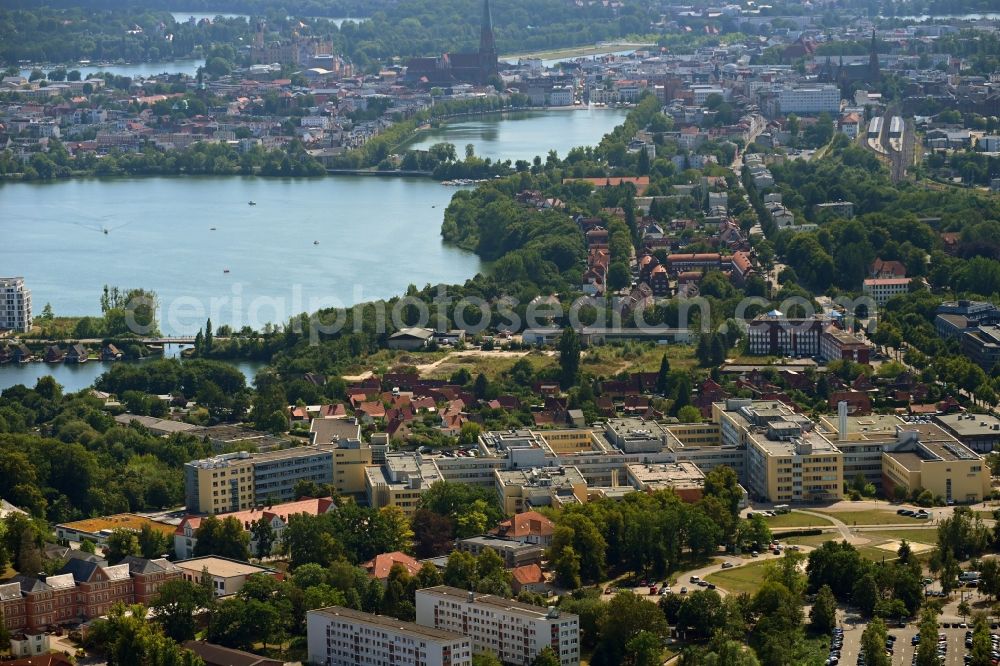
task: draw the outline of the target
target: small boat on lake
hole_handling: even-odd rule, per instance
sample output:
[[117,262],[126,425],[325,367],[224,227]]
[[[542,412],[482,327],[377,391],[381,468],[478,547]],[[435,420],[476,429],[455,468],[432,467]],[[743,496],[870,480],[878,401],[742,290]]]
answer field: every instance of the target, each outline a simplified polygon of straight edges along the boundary
[[248,203],[248,205],[252,206],[256,206],[257,205],[255,201],[251,200]]

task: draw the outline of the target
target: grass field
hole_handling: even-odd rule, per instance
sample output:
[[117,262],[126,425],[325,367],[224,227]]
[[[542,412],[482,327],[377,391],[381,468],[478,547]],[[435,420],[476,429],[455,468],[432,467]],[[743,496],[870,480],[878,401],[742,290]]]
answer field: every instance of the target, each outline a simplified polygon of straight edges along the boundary
[[489,380],[495,380],[505,373],[509,371],[520,358],[525,358],[530,362],[535,371],[550,367],[557,363],[557,357],[545,355],[540,352],[530,352],[522,356],[517,356],[513,354],[492,354],[488,352],[474,355],[453,355],[444,359],[438,364],[425,372],[421,372],[422,376],[429,378],[438,378],[447,379],[455,372],[462,368],[467,369],[474,379],[478,374],[484,374]]
[[777,534],[776,538],[783,543],[803,546],[818,547],[828,541],[840,541],[841,537],[839,531],[833,530],[819,535],[800,536],[796,536],[785,538]]
[[840,520],[849,526],[858,525],[912,524],[924,524],[928,521],[897,514],[893,511],[874,509],[855,511],[825,511],[821,510],[817,512]]
[[764,579],[766,561],[762,561],[744,565],[710,574],[705,579],[729,592],[736,594],[744,592],[751,594],[757,591]]
[[773,517],[765,518],[767,525],[772,529],[776,528],[819,527],[831,526],[831,521],[811,515],[806,514],[793,511],[787,514],[780,514]]
[[897,529],[895,530],[883,530],[868,532],[861,532],[861,534],[875,541],[877,538],[889,540],[899,540],[906,539],[907,541],[935,545],[937,541],[937,529]]
[[660,346],[654,345],[628,344],[621,346],[609,346],[595,347],[586,351],[581,360],[581,370],[597,376],[611,377],[622,372],[658,372],[663,354],[666,354],[672,370],[682,370],[694,367],[697,362],[694,353],[694,347],[690,345],[672,345]]

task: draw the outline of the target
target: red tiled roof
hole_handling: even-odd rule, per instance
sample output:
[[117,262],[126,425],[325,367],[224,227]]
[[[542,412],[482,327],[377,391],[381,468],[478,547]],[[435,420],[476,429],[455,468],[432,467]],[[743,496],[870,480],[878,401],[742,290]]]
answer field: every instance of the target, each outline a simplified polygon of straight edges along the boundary
[[514,579],[518,584],[522,585],[544,583],[545,579],[539,564],[529,564],[517,567],[512,570],[512,575]]
[[[235,512],[217,514],[216,517],[220,520],[230,517],[236,518],[246,528],[251,523],[263,517],[270,517],[277,516],[287,523],[289,516],[301,514],[314,516],[326,513],[334,503],[333,499],[328,498],[310,498],[269,506],[262,509],[252,509]],[[185,525],[189,525],[193,529],[198,529],[203,518],[199,516],[186,516],[175,530],[175,534],[183,534]]]
[[404,553],[397,551],[380,554],[371,560],[362,565],[373,578],[383,580],[387,578],[393,565],[400,564],[406,568],[408,572],[412,575],[416,574],[422,566],[414,558]]
[[514,538],[528,536],[546,537],[552,535],[554,530],[554,522],[535,510],[516,514],[511,518],[500,523],[498,530],[508,537]]

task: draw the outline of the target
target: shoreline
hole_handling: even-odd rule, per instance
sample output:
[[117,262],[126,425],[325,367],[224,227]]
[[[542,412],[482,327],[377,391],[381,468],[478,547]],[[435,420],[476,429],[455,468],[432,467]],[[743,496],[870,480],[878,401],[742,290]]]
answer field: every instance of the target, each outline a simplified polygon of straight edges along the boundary
[[656,43],[622,42],[613,44],[606,44],[598,46],[591,46],[569,47],[524,53],[511,54],[498,56],[501,61],[513,61],[527,59],[551,60],[560,59],[572,60],[576,58],[611,54],[617,52],[631,49],[635,50],[656,47]]
[[[61,178],[24,180],[21,174],[0,174],[0,187],[6,183],[21,183],[50,184],[85,179],[158,178],[218,177],[223,178],[237,177],[246,178],[287,179],[317,179],[333,177],[353,176],[364,177],[372,176],[393,177],[433,178],[430,173],[407,172],[403,173],[398,170],[379,171],[374,167],[355,169],[324,168],[325,173],[321,175],[299,176],[264,176],[258,173],[245,174],[241,173],[231,174],[146,173],[137,174],[101,175],[88,172],[77,172]],[[441,123],[438,127],[418,127],[405,138],[393,147],[393,151],[406,150],[405,146],[419,139],[422,134],[440,129],[444,126],[456,121],[460,122],[464,120],[476,117],[517,113],[536,113],[614,110],[630,108],[631,105],[600,106],[580,105],[554,107],[548,106],[531,106],[460,113],[434,118]]]

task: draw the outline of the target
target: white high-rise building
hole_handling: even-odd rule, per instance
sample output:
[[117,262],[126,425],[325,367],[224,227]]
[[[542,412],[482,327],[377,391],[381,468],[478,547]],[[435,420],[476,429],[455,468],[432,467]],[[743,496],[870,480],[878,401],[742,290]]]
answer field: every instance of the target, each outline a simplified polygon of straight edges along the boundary
[[798,113],[809,114],[825,112],[836,115],[840,110],[840,89],[836,86],[829,83],[809,86],[782,86],[777,89],[779,106],[781,114]]
[[463,634],[471,640],[473,652],[492,652],[505,664],[528,666],[545,647],[551,647],[563,666],[578,666],[580,662],[579,617],[573,614],[561,612],[554,608],[546,609],[497,596],[465,591],[451,586],[437,586],[416,591],[416,618],[419,625]]
[[382,666],[390,664],[397,666],[470,666],[472,662],[472,651],[470,640],[461,634],[422,626],[385,616],[375,615],[337,606],[307,611],[307,639],[309,662],[320,666]]
[[8,278],[0,278],[0,330],[11,330],[22,333],[30,331],[32,323],[31,291],[26,288],[22,277],[12,277]]

